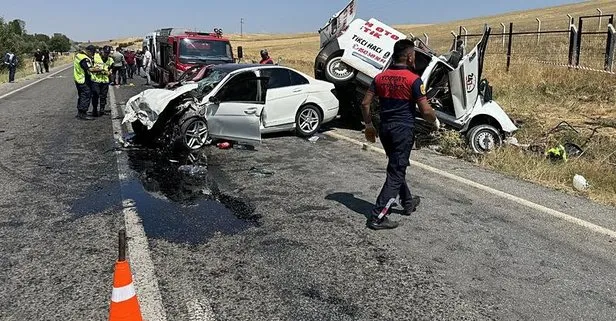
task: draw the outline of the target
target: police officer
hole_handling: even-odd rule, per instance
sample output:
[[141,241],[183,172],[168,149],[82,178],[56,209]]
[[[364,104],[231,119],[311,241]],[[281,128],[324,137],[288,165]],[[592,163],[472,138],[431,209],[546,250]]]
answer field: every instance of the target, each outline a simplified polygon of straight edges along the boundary
[[397,41],[394,46],[392,62],[389,68],[375,77],[362,102],[362,111],[365,123],[365,134],[367,141],[376,142],[377,133],[372,123],[370,112],[370,107],[375,95],[379,98],[381,122],[378,135],[388,157],[387,177],[376,203],[367,222],[367,227],[376,230],[397,228],[398,223],[389,220],[387,216],[389,208],[399,194],[404,210],[403,214],[407,216],[414,212],[420,201],[419,197],[413,197],[406,182],[406,169],[410,164],[409,159],[414,140],[414,128],[416,112],[415,105],[419,106],[419,111],[425,120],[434,124],[435,130],[440,126],[433,110],[425,97],[425,87],[420,77],[411,71],[414,66],[415,52],[412,40],[405,39]]
[[92,61],[93,56],[96,50],[96,46],[90,45],[84,50],[79,50],[74,57],[74,80],[77,88],[78,96],[78,103],[77,105],[78,113],[76,117],[81,120],[94,120],[90,117],[87,114],[91,100],[91,72],[98,72],[99,70],[93,66]]
[[268,51],[266,49],[262,49],[260,53],[262,60],[261,58],[260,64],[274,64],[273,60],[272,59],[269,55]]
[[[102,53],[94,53],[94,66],[101,71],[99,72],[92,72],[91,79],[92,77],[92,108],[93,106],[92,114],[94,117],[103,116],[105,113],[105,109],[107,102],[107,98],[110,80],[110,76],[112,73],[113,60],[110,56],[111,50],[111,46],[104,46],[102,49]],[[100,109],[98,108],[100,102]]]

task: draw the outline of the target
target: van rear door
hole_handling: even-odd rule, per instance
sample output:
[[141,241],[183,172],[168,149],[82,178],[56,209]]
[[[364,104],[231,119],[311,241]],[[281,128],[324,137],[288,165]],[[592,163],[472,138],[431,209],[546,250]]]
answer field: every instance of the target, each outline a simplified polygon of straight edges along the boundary
[[325,47],[330,41],[339,37],[342,32],[347,28],[350,23],[355,17],[356,13],[355,0],[351,0],[346,7],[338,12],[329,20],[327,24],[318,31],[320,35],[320,48]]

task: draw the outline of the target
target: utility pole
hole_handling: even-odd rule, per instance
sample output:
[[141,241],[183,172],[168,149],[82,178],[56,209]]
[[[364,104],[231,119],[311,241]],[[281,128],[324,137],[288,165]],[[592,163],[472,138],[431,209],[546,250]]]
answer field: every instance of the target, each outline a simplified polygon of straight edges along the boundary
[[241,25],[241,32],[240,36],[243,37],[243,30],[244,18],[241,18],[241,23],[240,21]]

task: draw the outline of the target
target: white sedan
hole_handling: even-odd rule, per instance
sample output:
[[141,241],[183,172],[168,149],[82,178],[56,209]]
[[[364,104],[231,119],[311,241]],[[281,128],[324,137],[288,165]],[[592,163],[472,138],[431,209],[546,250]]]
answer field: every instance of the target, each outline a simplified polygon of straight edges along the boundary
[[191,150],[201,148],[213,139],[224,139],[250,144],[257,144],[261,142],[261,134],[293,130],[300,136],[310,136],[316,133],[321,125],[334,119],[338,115],[339,102],[335,95],[334,85],[328,82],[317,80],[298,71],[283,66],[267,65],[223,64],[211,66],[196,67],[184,74],[179,83],[173,84],[167,89],[148,89],[128,100],[125,109],[124,123],[131,122],[136,135],[152,139],[158,137],[171,137],[170,142]]

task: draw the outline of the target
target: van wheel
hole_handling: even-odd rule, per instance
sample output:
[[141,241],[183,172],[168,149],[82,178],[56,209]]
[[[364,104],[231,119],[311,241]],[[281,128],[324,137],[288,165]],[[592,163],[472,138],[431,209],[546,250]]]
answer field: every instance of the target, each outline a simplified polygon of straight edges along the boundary
[[503,137],[498,129],[490,125],[484,124],[473,127],[468,133],[467,136],[468,142],[472,149],[475,153],[484,154],[488,152],[492,151],[501,146],[503,141]]
[[325,68],[325,72],[327,80],[335,84],[341,84],[346,83],[350,81],[355,77],[356,73],[355,69],[350,66],[342,61],[342,55],[330,58],[327,62]]
[[305,105],[299,109],[296,116],[296,132],[298,136],[305,137],[309,137],[315,134],[319,129],[322,121],[322,117],[319,108],[313,105]]

